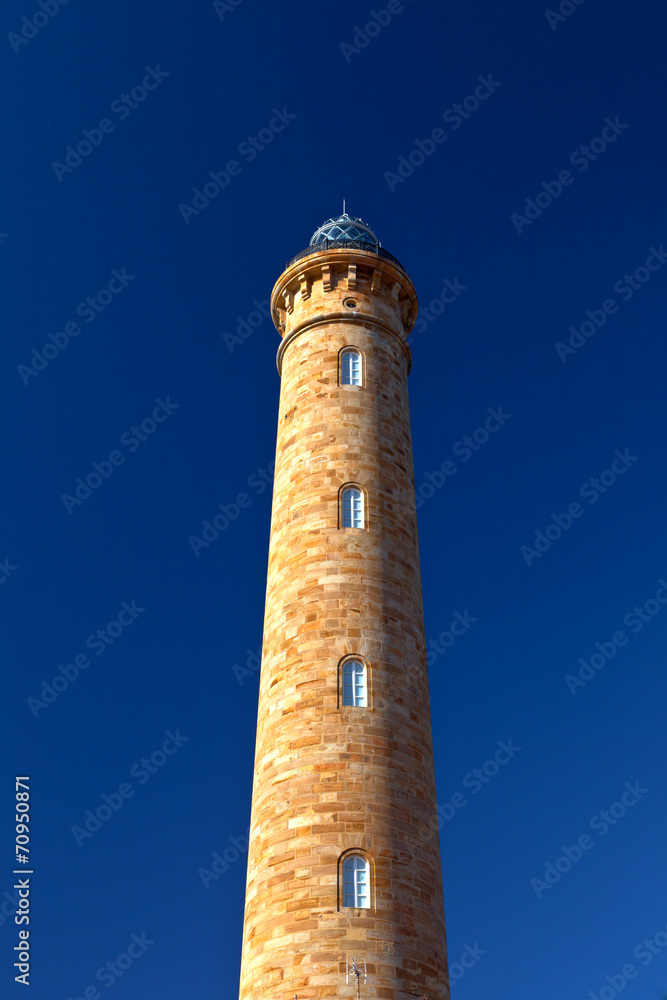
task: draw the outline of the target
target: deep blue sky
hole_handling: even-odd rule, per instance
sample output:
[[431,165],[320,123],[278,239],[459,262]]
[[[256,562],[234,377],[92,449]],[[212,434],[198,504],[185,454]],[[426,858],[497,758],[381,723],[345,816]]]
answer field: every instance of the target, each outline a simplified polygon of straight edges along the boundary
[[[430,658],[438,801],[467,800],[442,830],[443,868],[450,960],[455,964],[467,945],[485,953],[454,987],[456,1000],[585,1000],[633,963],[624,998],[660,1000],[667,994],[667,955],[633,950],[667,928],[665,869],[665,649],[667,609],[654,598],[666,578],[664,383],[667,267],[658,254],[628,293],[626,280],[667,242],[664,193],[665,13],[656,3],[588,0],[552,29],[542,2],[410,2],[361,50],[341,49],[370,18],[371,3],[242,2],[221,18],[209,1],[87,3],[71,0],[24,44],[3,42],[5,176],[0,251],[4,273],[3,464],[6,482],[2,535],[3,709],[0,895],[11,890],[13,775],[31,774],[35,856],[31,929],[33,1000],[79,998],[136,934],[154,942],[121,977],[96,983],[117,1000],[234,998],[238,988],[246,855],[205,888],[198,873],[249,826],[258,674],[237,680],[234,671],[261,642],[271,494],[254,476],[273,460],[279,388],[275,359],[279,338],[267,318],[241,343],[224,342],[268,295],[284,264],[346,200],[406,267],[428,312],[414,337],[410,391],[417,486],[449,459],[456,469],[420,508],[419,523],[427,639],[437,641],[457,613],[477,619],[452,647]],[[196,556],[188,539],[241,491],[253,500],[229,529]],[[91,664],[36,717],[27,701],[86,650]],[[80,847],[71,831],[125,782],[134,794]],[[187,224],[179,207],[234,158],[239,166],[224,190]],[[565,678],[621,630],[626,641],[590,681],[571,692]],[[594,846],[548,891],[530,884],[585,834]],[[2,995],[21,995],[11,967],[17,927],[0,917],[0,974]],[[100,656],[85,641],[134,601],[143,610]],[[589,822],[620,799],[626,782],[648,790],[605,835]],[[529,226],[511,217],[569,168],[569,183]],[[78,506],[61,499],[113,453],[121,464]],[[556,348],[609,299],[605,324],[562,361]],[[500,739],[522,749],[477,791],[468,774],[492,758]],[[401,183],[386,177],[436,129],[447,137]],[[521,554],[573,502],[580,515],[541,555]],[[67,172],[52,166],[106,117],[101,143]],[[38,350],[76,321],[81,331],[35,375],[25,375]],[[151,775],[134,766],[178,730],[188,740]],[[511,416],[467,461],[464,441],[497,409]],[[37,1],[5,0],[1,16],[3,37],[40,9]],[[465,120],[444,114],[474,92],[480,76],[494,81],[493,92]],[[243,141],[268,126],[276,110],[293,117],[253,159]],[[627,466],[604,494],[589,485],[627,449]],[[136,108],[114,103],[143,82],[156,86]],[[131,431],[158,408],[163,422],[142,442]],[[112,281],[116,294],[98,314],[84,304]],[[592,161],[574,152],[607,132]],[[649,602],[640,631],[626,614]],[[440,309],[445,279],[461,293]]]

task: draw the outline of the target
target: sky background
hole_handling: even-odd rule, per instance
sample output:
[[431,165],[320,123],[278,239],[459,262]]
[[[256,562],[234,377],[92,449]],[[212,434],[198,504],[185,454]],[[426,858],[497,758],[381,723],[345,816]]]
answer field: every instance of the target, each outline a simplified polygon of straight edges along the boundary
[[[485,954],[452,986],[456,1000],[612,999],[624,964],[638,971],[622,990],[625,1000],[663,1000],[667,996],[665,726],[667,607],[654,600],[667,571],[665,512],[665,337],[667,214],[664,197],[666,12],[657,3],[587,0],[550,24],[543,2],[410,2],[358,52],[346,47],[383,4],[242,1],[225,11],[201,0],[66,4],[22,42],[10,41],[40,8],[35,0],[3,3],[4,175],[0,252],[3,272],[2,461],[6,484],[0,540],[3,657],[0,810],[0,992],[22,996],[12,965],[18,929],[12,922],[14,775],[31,775],[34,868],[30,932],[33,1000],[74,1000],[94,985],[114,1000],[234,998],[238,990],[247,855],[232,846],[249,825],[258,681],[253,656],[261,643],[271,504],[266,471],[274,456],[278,401],[277,332],[260,311],[285,263],[342,204],[369,223],[410,274],[421,301],[410,386],[416,485],[451,459],[457,471],[424,493],[419,522],[438,800],[466,796],[441,833],[449,955],[453,970],[466,945]],[[241,491],[253,501],[218,538],[195,554],[189,540]],[[223,190],[195,215],[179,208],[232,159],[240,165]],[[127,782],[132,796],[80,844],[73,830]],[[548,889],[532,882],[585,834],[593,846]],[[583,685],[566,680],[619,630],[628,641]],[[509,741],[521,750],[474,793],[468,775]],[[590,821],[620,799],[627,783],[640,786],[639,800],[603,834]],[[120,464],[78,504],[62,499],[114,452]],[[140,609],[109,646],[86,648],[87,638],[117,619],[124,603]],[[153,942],[120,977],[95,973],[126,951],[133,935]],[[78,164],[53,168],[105,117],[113,126]],[[47,705],[42,688],[85,652],[91,663]],[[466,461],[463,442],[498,408],[509,417]],[[268,125],[278,109],[288,123],[252,159],[238,147]],[[493,79],[493,93],[464,119],[442,116],[475,92],[480,77]],[[568,353],[558,347],[609,299],[607,320]],[[448,649],[433,646],[458,612],[476,620]],[[605,492],[579,490],[612,466],[617,451],[629,457]],[[141,84],[150,67],[155,88],[134,108],[113,103]],[[239,857],[205,887],[201,873],[224,851]],[[74,322],[80,331],[40,362],[42,348]],[[420,161],[416,146],[441,127],[447,137]],[[559,535],[553,519],[575,502],[581,513]],[[545,190],[568,168],[571,180],[550,203]],[[167,731],[184,738],[174,754],[160,756]],[[552,540],[540,555],[527,551],[549,524]],[[654,937],[659,942],[647,963],[632,952]],[[448,305],[440,297],[447,279],[461,291]],[[138,763],[158,751],[153,775]],[[148,419],[142,441],[130,430]]]

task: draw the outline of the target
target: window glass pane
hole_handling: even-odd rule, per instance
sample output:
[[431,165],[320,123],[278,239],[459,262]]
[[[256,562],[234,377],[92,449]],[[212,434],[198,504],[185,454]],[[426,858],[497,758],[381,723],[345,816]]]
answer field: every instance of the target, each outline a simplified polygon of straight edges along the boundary
[[363,498],[360,490],[352,488],[344,490],[342,497],[342,527],[350,527],[363,528]]
[[365,664],[360,661],[352,660],[346,662],[343,666],[343,705],[347,705],[359,707],[367,707],[366,669]]
[[367,904],[367,883],[365,868],[357,870],[357,882],[356,891],[357,900],[356,905],[359,907],[365,907]]
[[341,384],[350,384],[361,385],[361,356],[359,352],[354,350],[347,350],[343,352],[341,362]]
[[349,857],[344,860],[343,883],[343,906],[355,906],[355,871],[353,863],[354,859]]
[[354,705],[354,696],[352,678],[352,666],[349,662],[344,664],[343,671],[343,705]]
[[369,904],[368,881],[368,865],[365,859],[357,855],[353,855],[346,858],[343,865],[343,905],[364,908],[368,908]]

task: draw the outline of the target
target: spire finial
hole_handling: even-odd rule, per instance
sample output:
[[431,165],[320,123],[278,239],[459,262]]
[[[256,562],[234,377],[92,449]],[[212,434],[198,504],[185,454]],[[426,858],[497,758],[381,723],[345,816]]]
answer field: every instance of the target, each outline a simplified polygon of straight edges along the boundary
[[346,201],[344,196],[343,198],[343,215],[345,215],[346,211]]

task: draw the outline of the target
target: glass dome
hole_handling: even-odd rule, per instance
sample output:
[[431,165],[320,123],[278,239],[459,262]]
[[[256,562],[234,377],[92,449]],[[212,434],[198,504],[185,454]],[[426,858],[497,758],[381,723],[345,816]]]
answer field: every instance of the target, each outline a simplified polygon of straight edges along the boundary
[[356,240],[371,244],[376,248],[380,246],[379,240],[370,228],[361,219],[351,217],[346,213],[335,219],[330,219],[317,229],[310,241],[310,246],[332,240]]

